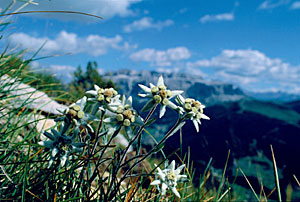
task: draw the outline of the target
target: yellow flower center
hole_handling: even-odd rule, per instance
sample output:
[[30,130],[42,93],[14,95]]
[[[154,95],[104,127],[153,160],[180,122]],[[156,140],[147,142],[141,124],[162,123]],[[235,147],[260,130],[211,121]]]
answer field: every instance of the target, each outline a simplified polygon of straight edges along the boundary
[[176,177],[174,173],[175,172],[171,172],[167,174],[168,179],[174,181],[175,181],[175,177]]

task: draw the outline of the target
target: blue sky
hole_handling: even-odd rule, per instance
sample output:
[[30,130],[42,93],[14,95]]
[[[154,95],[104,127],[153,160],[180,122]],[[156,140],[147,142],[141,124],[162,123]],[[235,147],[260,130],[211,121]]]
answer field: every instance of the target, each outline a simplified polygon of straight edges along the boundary
[[[28,48],[27,58],[45,42],[46,43],[38,56],[56,56],[36,61],[33,66],[50,70],[60,77],[68,78],[79,64],[84,68],[88,61],[97,61],[100,72],[109,71],[120,69],[155,70],[169,72],[184,72],[197,74],[207,80],[217,80],[236,84],[245,90],[261,92],[270,91],[274,92],[281,91],[300,94],[300,1],[293,0],[187,0],[86,0],[35,0],[21,10],[67,10],[84,12],[104,17],[104,20],[73,14],[27,14],[15,16],[8,19],[14,22],[6,33],[5,39],[0,46],[4,47],[5,43],[9,42],[11,47]],[[0,6],[3,10],[12,0],[0,0]],[[12,7],[10,11],[14,11],[21,6],[20,2]]]

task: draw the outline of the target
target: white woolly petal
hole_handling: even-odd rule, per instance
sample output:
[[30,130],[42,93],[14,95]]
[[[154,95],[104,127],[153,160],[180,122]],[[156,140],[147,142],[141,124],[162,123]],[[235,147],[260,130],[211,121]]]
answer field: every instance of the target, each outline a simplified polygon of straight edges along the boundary
[[138,96],[142,97],[146,97],[148,95],[146,94],[138,94]]
[[169,98],[172,98],[179,95],[183,93],[185,91],[179,90],[175,90],[173,91],[172,92],[172,96]]
[[157,172],[158,177],[162,180],[165,180],[166,175],[159,169],[158,170],[158,174]]
[[172,171],[170,172],[174,172],[175,166],[175,161],[174,159],[168,167],[168,169],[169,169]]
[[168,186],[166,185],[168,184],[162,183],[161,192],[162,195],[165,195],[166,194],[166,190]]
[[49,163],[48,168],[50,168],[53,163],[54,160],[51,158],[49,161]]
[[185,166],[185,164],[184,164],[180,166],[174,171],[175,176],[176,175],[179,175],[182,170]]
[[180,195],[175,186],[171,188],[171,190],[179,199],[180,197]]
[[98,85],[94,85],[94,86],[96,93],[97,93],[100,88]]
[[210,118],[204,114],[201,114],[201,118],[205,119],[210,120]]
[[132,106],[132,96],[131,96],[129,97],[128,98],[126,104],[130,104],[128,105]]
[[169,101],[167,106],[174,110],[177,110],[178,108],[178,106],[173,103],[174,102]]
[[85,95],[81,100],[80,105],[82,111],[83,109],[84,108],[86,104],[87,98]]
[[155,87],[155,85],[151,83],[149,84],[151,89],[154,87]]
[[45,145],[44,141],[41,141],[37,143],[40,145],[43,146],[45,146]]
[[178,103],[182,105],[185,103],[185,100],[182,95],[179,94],[177,97],[179,99],[175,99],[180,102]]
[[158,185],[162,182],[159,180],[154,180],[154,181],[149,184],[151,185]]
[[201,125],[201,121],[198,119],[196,119],[199,124],[200,125]]
[[159,86],[164,85],[164,81],[162,76],[160,76],[157,82],[157,86]]
[[164,115],[166,111],[166,105],[161,105],[160,109],[159,118],[162,118]]
[[195,120],[194,118],[193,123],[197,132],[199,132],[199,127],[198,123],[196,119]]
[[177,175],[177,179],[180,180],[182,178],[187,178],[187,175]]
[[52,158],[53,157],[57,156],[55,155],[60,151],[56,148],[55,147],[52,151],[51,156],[52,154]]
[[88,90],[90,91],[86,91],[86,94],[91,94],[89,95],[97,96],[97,91],[93,90]]
[[61,166],[64,166],[67,160],[67,152],[65,155],[60,158],[61,162],[61,164],[60,162]]
[[152,92],[150,91],[152,90],[148,87],[144,85],[140,84],[137,85],[144,91],[148,93]]

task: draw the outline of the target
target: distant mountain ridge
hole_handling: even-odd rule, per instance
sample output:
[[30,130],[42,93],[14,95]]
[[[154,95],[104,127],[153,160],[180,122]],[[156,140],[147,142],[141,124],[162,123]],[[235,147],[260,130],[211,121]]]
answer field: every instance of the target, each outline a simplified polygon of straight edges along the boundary
[[141,92],[141,90],[138,86],[138,84],[143,84],[147,86],[151,83],[156,84],[159,76],[162,75],[164,79],[165,83],[169,89],[176,90],[183,90],[186,97],[192,97],[199,100],[206,105],[212,105],[220,102],[229,101],[236,101],[241,99],[245,97],[245,95],[241,89],[231,84],[227,84],[220,82],[216,82],[206,81],[198,76],[182,73],[164,73],[153,71],[147,71],[125,70],[119,70],[119,71],[108,73],[104,75],[104,79],[110,79],[120,88],[122,92],[128,96],[130,95],[134,96]]

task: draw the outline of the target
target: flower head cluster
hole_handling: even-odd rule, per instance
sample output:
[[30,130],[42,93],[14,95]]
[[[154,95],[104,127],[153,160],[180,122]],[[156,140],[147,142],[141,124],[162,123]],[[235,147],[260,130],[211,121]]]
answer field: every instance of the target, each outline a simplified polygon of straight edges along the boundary
[[163,170],[162,170],[158,167],[157,166],[156,180],[155,180],[150,184],[153,185],[161,185],[161,188],[158,187],[158,188],[162,195],[165,195],[167,189],[170,189],[176,196],[180,198],[180,195],[176,188],[178,182],[179,183],[188,181],[187,176],[185,175],[180,175],[181,170],[185,167],[185,164],[184,164],[180,166],[175,170],[175,161],[173,160],[169,166],[168,166]]
[[89,121],[97,121],[97,120],[96,116],[90,114],[84,111],[87,103],[87,98],[85,95],[84,97],[80,99],[74,103],[70,105],[68,109],[66,109],[63,113],[67,116],[56,119],[56,121],[61,121],[65,120],[65,118],[72,121],[75,125],[75,129],[74,131],[75,135],[79,133],[79,127],[82,126],[86,127],[90,132],[94,132],[93,128],[91,126],[88,122]]
[[184,99],[181,95],[178,95],[176,101],[183,107],[179,108],[181,109],[181,113],[186,112],[185,117],[190,119],[192,120],[197,132],[199,132],[199,126],[201,123],[200,119],[205,119],[209,120],[210,118],[204,114],[203,115],[203,110],[205,107],[205,106],[195,99],[189,98]]
[[129,96],[127,100],[125,96],[122,97],[122,101],[120,104],[111,106],[110,109],[114,113],[111,117],[104,119],[104,122],[109,124],[113,127],[110,128],[113,129],[112,132],[118,128],[118,127],[123,126],[129,138],[133,135],[132,134],[131,126],[142,125],[144,124],[143,119],[137,114],[136,110],[133,109],[132,104],[132,98],[133,97]]
[[[87,99],[90,101],[98,101],[100,104],[105,106],[106,105],[112,104],[117,101],[118,103],[119,97],[118,92],[113,88],[100,88],[99,86],[95,85],[94,84],[94,89],[96,90],[90,90],[85,93],[88,94],[89,94],[95,97]],[[105,109],[101,107],[100,109],[103,110]]]
[[151,83],[150,84],[150,88],[139,83],[139,87],[147,94],[138,94],[139,96],[153,98],[145,105],[144,109],[145,111],[151,108],[156,104],[160,104],[161,105],[159,118],[160,117],[161,118],[165,113],[166,109],[166,105],[167,106],[175,110],[179,109],[178,108],[175,104],[170,101],[170,99],[182,93],[183,93],[183,91],[177,90],[172,91],[168,89],[167,88],[164,83],[163,77],[161,75],[159,78],[156,86]]
[[82,151],[84,146],[85,146],[85,143],[74,143],[72,137],[66,135],[61,131],[59,132],[53,129],[51,130],[52,134],[48,132],[44,131],[44,135],[50,139],[51,140],[46,141],[42,141],[38,143],[38,144],[47,148],[51,150],[51,158],[49,162],[49,166],[47,167],[50,167],[53,162],[56,158],[60,158],[60,165],[63,166],[65,165],[71,153],[80,152]]

